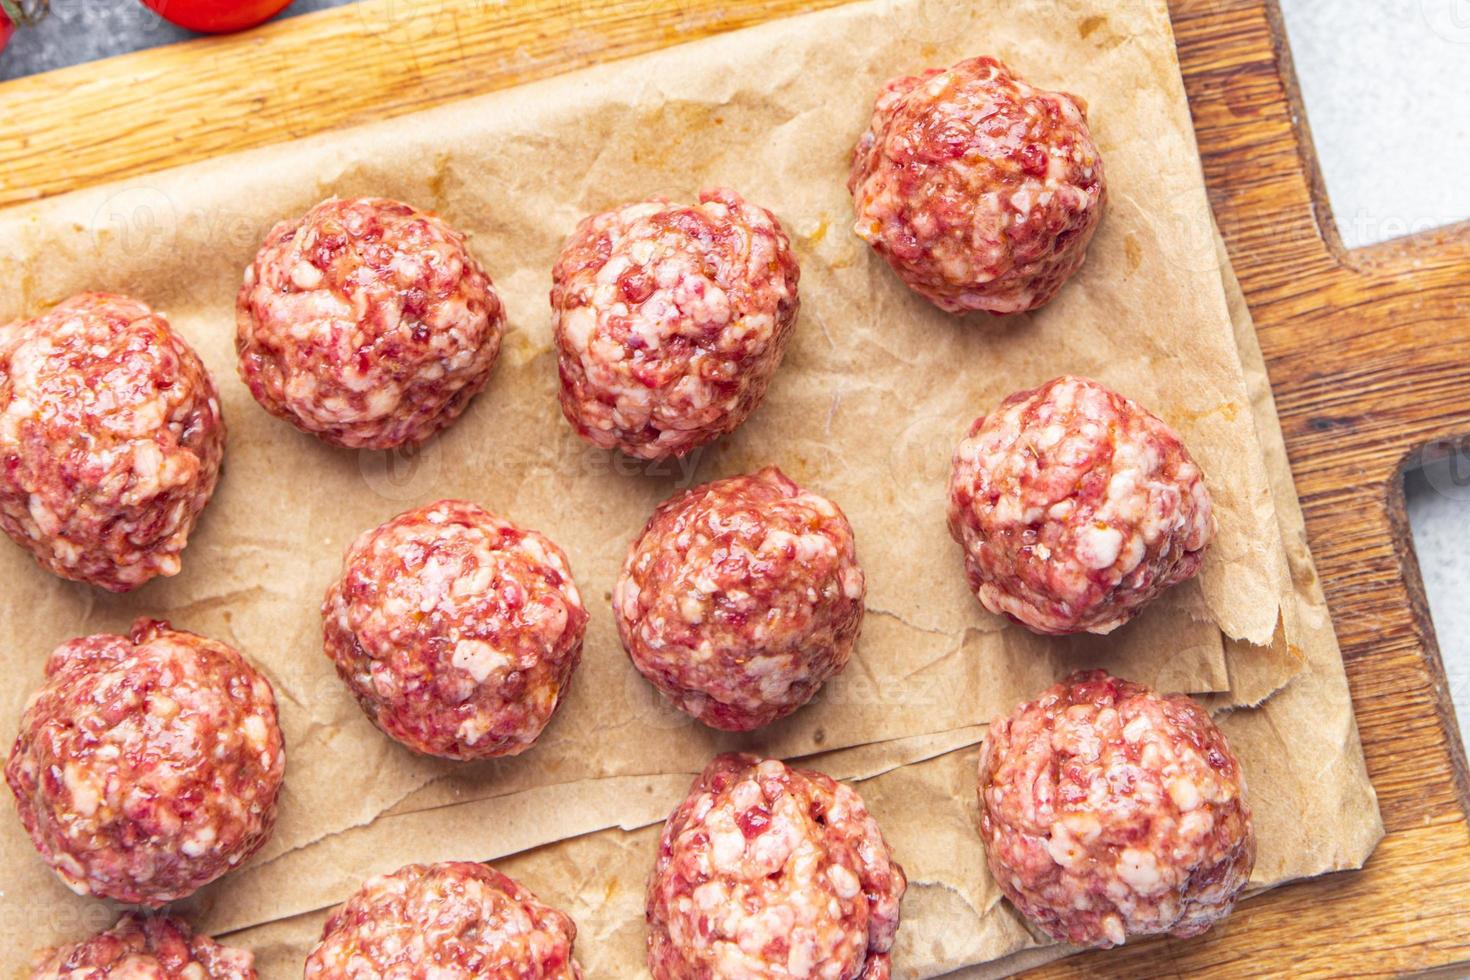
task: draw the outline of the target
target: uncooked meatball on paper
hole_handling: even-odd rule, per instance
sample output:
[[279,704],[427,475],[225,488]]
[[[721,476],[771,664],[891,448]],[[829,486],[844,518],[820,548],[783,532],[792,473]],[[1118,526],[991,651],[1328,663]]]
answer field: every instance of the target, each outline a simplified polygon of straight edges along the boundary
[[782,358],[798,312],[798,266],[783,228],[770,212],[727,190],[704,191],[696,204],[679,204],[659,197],[585,218],[567,240],[554,269],[551,297],[564,414],[583,439],[646,460],[680,456],[738,427],[759,404]]
[[77,944],[46,951],[37,956],[29,980],[257,980],[252,953],[224,946],[205,936],[194,934],[185,921],[166,915],[143,915],[128,913],[113,927]]
[[1085,378],[1061,377],[1033,390],[1014,393],[993,412],[976,420],[955,453],[949,485],[948,523],[952,535],[962,546],[969,583],[985,607],[1043,634],[1108,633],[1129,620],[1162,591],[1197,574],[1216,527],[1203,475],[1176,434],[1162,421],[1131,400]]
[[647,896],[648,964],[655,980],[732,977],[754,980],[804,977],[837,980],[887,980],[891,975],[891,953],[907,883],[903,870],[893,859],[878,827],[855,790],[818,772],[790,769],[780,761],[733,754],[717,757],[694,783],[686,800],[670,815],[663,830]]
[[305,966],[305,980],[382,980],[386,978],[431,978],[435,980],[580,980],[582,972],[572,956],[577,927],[567,915],[544,904],[515,880],[484,865],[467,862],[446,862],[428,866],[414,864],[372,879],[331,915]]
[[753,475],[728,478],[697,487],[662,503],[630,549],[612,596],[621,640],[638,670],[681,710],[718,729],[748,731],[791,713],[809,701],[825,681],[843,669],[851,657],[864,612],[865,581],[857,560],[852,527],[835,503],[796,484],[770,466]]
[[1081,265],[1101,216],[1106,194],[1102,163],[1088,128],[1084,102],[1076,96],[1033,88],[994,58],[980,57],[890,81],[878,96],[869,128],[855,148],[849,182],[856,213],[855,231],[884,257],[905,284],[952,314],[981,309],[998,315],[1025,312],[1043,306]]
[[5,772],[22,821],[41,857],[75,892],[153,908],[186,896],[245,861],[265,843],[273,828],[286,758],[270,683],[230,647],[155,620],[139,619],[128,636],[101,634],[73,640],[57,648],[47,660],[45,684],[28,701]]
[[329,588],[323,606],[325,649],[366,714],[382,731],[416,752],[455,759],[478,759],[519,753],[533,744],[563,698],[580,657],[587,616],[564,553],[544,535],[517,526],[468,501],[444,500],[407,512],[363,534],[348,549],[341,578]]
[[1249,878],[1255,859],[1255,839],[1241,769],[1225,738],[1201,707],[1184,695],[1164,696],[1099,670],[1075,674],[991,724],[978,764],[981,828],[991,873],[1010,902],[1057,941],[1100,947],[1119,945],[1131,937],[1165,933],[1182,938],[1198,935],[1228,915]]
[[272,414],[330,443],[351,448],[384,449],[421,443],[456,420],[487,381],[499,352],[504,322],[502,304],[488,276],[467,250],[463,236],[434,214],[385,198],[326,200],[300,218],[276,224],[248,269],[237,298],[238,373],[258,402]]
[[0,527],[50,572],[116,592],[131,590],[154,577],[176,575],[190,531],[215,489],[226,437],[216,389],[198,356],[161,316],[140,301],[110,294],[81,294],[41,316],[0,326]]

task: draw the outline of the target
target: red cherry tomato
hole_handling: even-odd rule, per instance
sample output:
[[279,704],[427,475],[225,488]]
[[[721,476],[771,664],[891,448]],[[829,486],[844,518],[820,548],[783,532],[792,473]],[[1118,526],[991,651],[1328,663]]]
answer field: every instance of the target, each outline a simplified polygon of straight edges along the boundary
[[145,5],[173,24],[194,31],[204,33],[229,33],[255,26],[271,18],[287,6],[290,0],[141,0]]
[[14,24],[0,9],[0,50],[4,49],[14,31]]

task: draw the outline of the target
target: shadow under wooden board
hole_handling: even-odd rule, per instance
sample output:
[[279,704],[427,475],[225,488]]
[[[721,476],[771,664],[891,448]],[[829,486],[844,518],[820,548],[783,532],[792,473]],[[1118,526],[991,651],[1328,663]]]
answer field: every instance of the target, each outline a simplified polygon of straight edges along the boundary
[[[1459,975],[1470,969],[1470,785],[1409,539],[1399,472],[1425,445],[1470,435],[1470,224],[1350,252],[1337,239],[1315,163],[1277,11],[1272,0],[1172,0],[1171,11],[1212,203],[1257,324],[1307,519],[1308,534],[1342,646],[1368,763],[1389,832],[1366,869],[1283,887],[1247,902],[1226,924],[1198,940],[1145,943],[1050,964],[1034,976],[1368,976],[1420,971]],[[240,35],[161,48],[0,85],[0,206],[336,127],[399,114],[585,65],[832,4],[797,0],[522,0],[508,5],[457,0],[366,0]]]

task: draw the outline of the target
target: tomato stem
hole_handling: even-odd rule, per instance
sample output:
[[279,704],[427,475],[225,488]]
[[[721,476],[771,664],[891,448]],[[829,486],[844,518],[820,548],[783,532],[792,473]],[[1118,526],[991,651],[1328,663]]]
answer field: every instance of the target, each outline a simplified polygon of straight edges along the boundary
[[0,0],[0,12],[13,24],[17,26],[31,26],[40,21],[48,11],[50,0]]

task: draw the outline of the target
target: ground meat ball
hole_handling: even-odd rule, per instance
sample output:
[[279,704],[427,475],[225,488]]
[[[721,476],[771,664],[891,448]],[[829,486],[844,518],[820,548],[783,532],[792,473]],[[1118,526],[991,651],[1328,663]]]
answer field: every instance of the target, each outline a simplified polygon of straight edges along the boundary
[[564,696],[580,657],[587,616],[563,552],[544,535],[522,529],[470,502],[445,500],[407,512],[359,537],[347,551],[342,577],[328,589],[323,609],[326,652],[368,716],[383,732],[416,752],[456,759],[474,759],[517,754],[534,743]]
[[799,487],[773,466],[752,475],[714,481],[663,502],[631,547],[613,593],[614,608],[621,639],[636,668],[679,708],[714,728],[747,731],[789,714],[808,702],[827,679],[842,670],[850,659],[864,612],[865,580],[857,560],[852,529],[841,510],[828,499]]
[[1164,933],[1183,938],[1200,934],[1228,915],[1250,876],[1255,856],[1255,840],[1240,766],[1223,735],[1201,707],[1184,695],[1165,696],[1097,670],[1077,673],[991,724],[978,764],[981,828],[991,873],[1009,900],[1029,919],[1058,941],[1101,947],[1119,945],[1130,937]]
[[1045,304],[1081,265],[1103,210],[1106,194],[1102,163],[1087,126],[1085,103],[1079,97],[1036,89],[1017,78],[998,60],[982,57],[890,81],[879,95],[870,126],[855,148],[849,185],[854,198],[857,234],[874,246],[906,284],[948,313],[978,310],[1007,314],[1033,310]]
[[364,198],[324,201],[301,218],[276,224],[247,271],[237,299],[237,345],[240,375],[258,402],[272,414],[333,444],[351,448],[384,449],[420,443],[455,421],[486,382],[499,352],[504,322],[502,304],[489,278],[466,249],[463,236],[437,216],[389,199]]
[[121,296],[91,293],[72,297],[41,317],[0,326],[0,527],[52,573],[117,592],[131,590],[158,575],[176,575],[189,534],[216,485],[225,438],[216,389],[197,355],[160,315],[141,302]]
[[772,214],[726,189],[702,192],[698,205],[675,204],[659,197],[585,218],[568,239],[553,271],[551,299],[559,358],[562,410],[575,429],[592,444],[646,459],[680,456],[738,427],[760,402],[782,358],[798,311],[798,266],[783,228]]
[[1177,435],[1166,424],[1134,402],[1084,377],[1060,377],[1036,389],[1012,394],[995,412],[977,419],[955,453],[949,487],[949,528],[963,548],[969,584],[988,610],[1007,615],[1040,634],[1108,633],[1128,620],[1166,588],[1196,575],[1216,526],[1203,476]]
[[80,943],[41,953],[32,969],[31,980],[257,980],[252,953],[223,946],[208,937],[195,935],[184,921],[166,915],[148,916],[128,913],[112,928]]
[[856,791],[818,772],[790,769],[780,761],[733,754],[717,757],[694,783],[688,797],[666,821],[647,895],[648,961],[654,980],[697,978],[820,978],[824,980],[887,980],[891,975],[891,953],[907,881]]
[[139,619],[128,637],[104,634],[75,639],[57,648],[47,660],[45,685],[29,699],[5,773],[23,823],[42,857],[74,892],[154,907],[188,895],[247,859],[264,844],[273,828],[285,761],[272,686],[232,648],[155,620]]
[[468,862],[446,862],[429,866],[414,864],[370,880],[327,920],[321,941],[307,958],[305,980],[411,980],[428,977],[440,980],[580,980],[582,973],[572,956],[577,927],[567,915],[545,905],[513,879],[486,866]]

